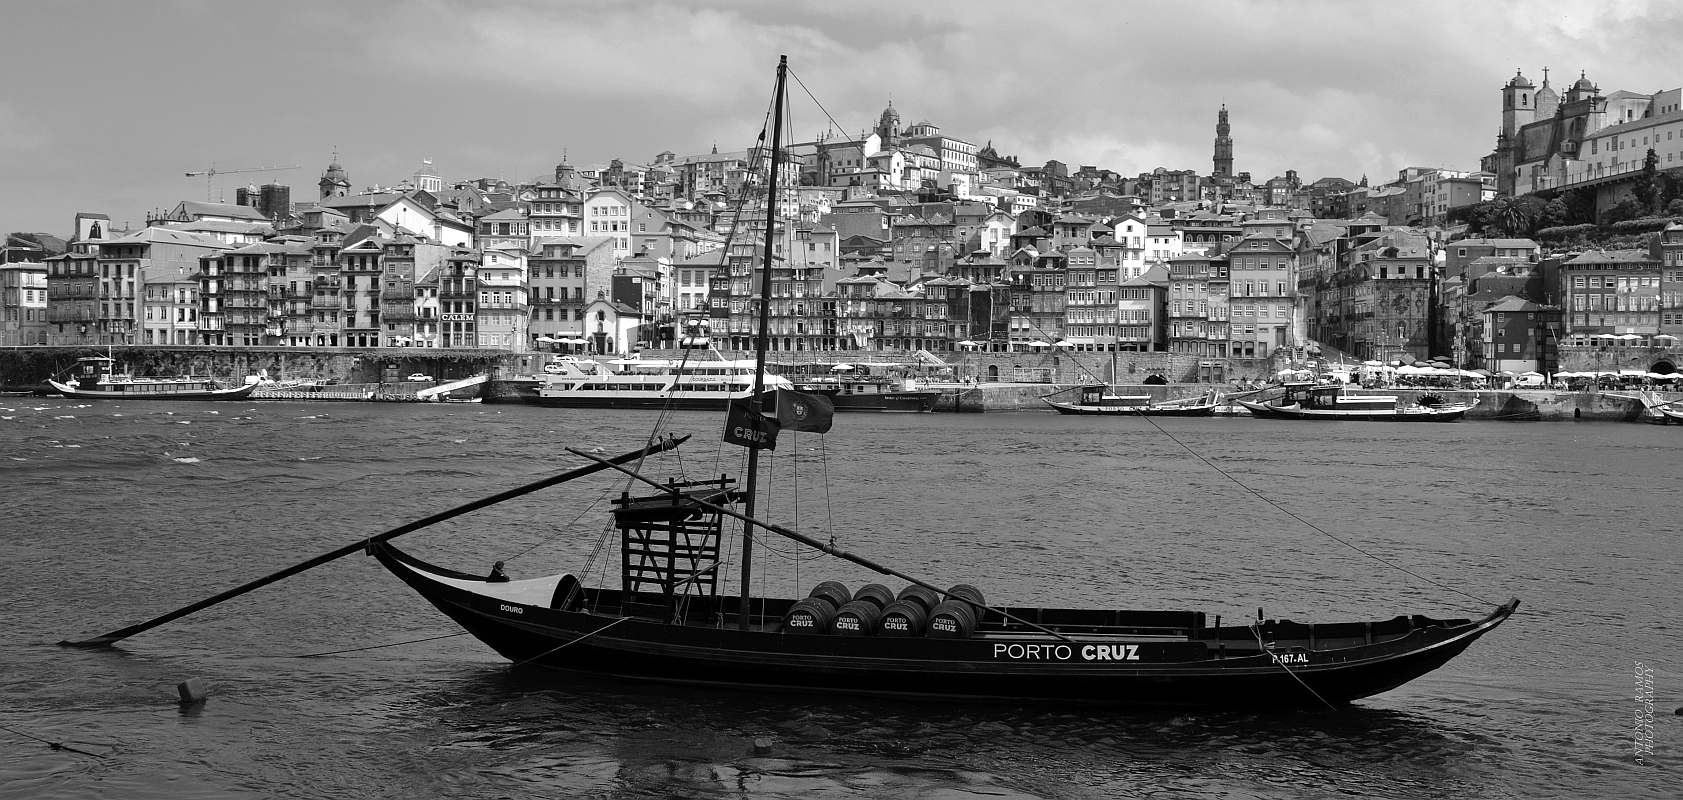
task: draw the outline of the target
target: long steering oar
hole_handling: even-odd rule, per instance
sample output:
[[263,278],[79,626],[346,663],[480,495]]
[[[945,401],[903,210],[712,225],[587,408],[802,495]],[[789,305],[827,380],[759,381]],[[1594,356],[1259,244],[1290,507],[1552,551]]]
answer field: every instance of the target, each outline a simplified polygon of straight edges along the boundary
[[589,456],[593,463],[538,481],[483,498],[401,526],[381,534],[361,540],[142,623],[119,629],[88,640],[58,642],[64,647],[102,647],[299,573],[365,549],[372,543],[385,541],[428,526],[535,491],[579,478],[677,447],[690,438],[686,435],[659,440],[647,447],[608,459]]
[[[954,596],[934,585],[840,549],[787,528],[760,520],[719,505],[691,496],[687,500],[704,508],[765,529],[823,552],[877,572],[902,579],[943,596],[961,600],[999,614],[1005,618],[1071,643],[1077,642],[1068,636],[1011,614],[1001,609]],[[651,486],[678,495],[678,490],[618,465],[573,448],[567,448],[570,453],[596,461],[605,468],[612,468]]]

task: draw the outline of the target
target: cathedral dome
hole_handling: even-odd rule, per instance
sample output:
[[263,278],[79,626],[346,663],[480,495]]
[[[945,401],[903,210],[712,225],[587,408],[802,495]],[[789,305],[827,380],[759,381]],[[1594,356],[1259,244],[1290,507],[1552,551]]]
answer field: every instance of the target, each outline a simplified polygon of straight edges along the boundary
[[1586,78],[1585,73],[1581,72],[1581,78],[1573,84],[1572,89],[1579,91],[1595,91],[1595,85]]
[[1507,85],[1510,88],[1531,88],[1535,85],[1518,70],[1516,70],[1516,75],[1511,79]]

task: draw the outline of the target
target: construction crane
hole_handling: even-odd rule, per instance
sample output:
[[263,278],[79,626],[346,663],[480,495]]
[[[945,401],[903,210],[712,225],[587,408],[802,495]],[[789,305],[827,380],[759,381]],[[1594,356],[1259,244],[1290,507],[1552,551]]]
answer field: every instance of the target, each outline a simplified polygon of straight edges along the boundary
[[205,171],[185,172],[186,177],[206,176],[207,180],[207,202],[214,200],[213,189],[213,183],[215,175],[226,174],[256,172],[281,171],[302,168],[298,165],[280,166],[253,168],[218,169],[213,163],[212,167]]

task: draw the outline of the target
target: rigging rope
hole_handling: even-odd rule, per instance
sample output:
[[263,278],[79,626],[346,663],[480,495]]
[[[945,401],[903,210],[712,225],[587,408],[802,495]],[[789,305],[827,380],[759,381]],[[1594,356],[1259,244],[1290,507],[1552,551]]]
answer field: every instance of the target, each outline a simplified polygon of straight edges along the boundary
[[[1218,466],[1160,426],[1148,415],[1138,413],[1137,417],[1146,421],[1160,433],[1174,442],[1211,469],[1227,478],[1246,492],[1273,508],[1309,528],[1377,562],[1429,584],[1477,602],[1486,607],[1497,604],[1490,601],[1424,576],[1366,550],[1349,541],[1327,531],[1305,518],[1287,509],[1243,482]],[[1086,369],[1074,355],[1070,355],[1071,360]],[[1044,335],[1045,331],[1037,323],[1034,327]]]

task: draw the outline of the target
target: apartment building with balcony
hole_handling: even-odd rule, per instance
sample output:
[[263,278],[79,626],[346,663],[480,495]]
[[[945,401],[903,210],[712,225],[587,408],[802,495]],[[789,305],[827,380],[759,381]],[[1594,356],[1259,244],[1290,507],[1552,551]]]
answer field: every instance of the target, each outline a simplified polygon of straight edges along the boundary
[[478,275],[482,259],[481,253],[457,247],[448,254],[438,276],[439,333],[437,346],[443,348],[472,348],[478,345],[477,329]]
[[613,240],[607,237],[561,238],[540,237],[528,259],[528,340],[534,343],[540,338],[557,339],[583,339],[586,332],[585,306],[594,298],[596,290],[609,288],[615,262]]
[[[424,278],[442,266],[450,247],[431,240],[400,233],[383,243],[380,303],[383,344],[389,347],[422,346],[424,328],[437,325],[436,315],[430,319],[423,318],[421,308],[429,295],[420,287]],[[431,297],[436,303],[436,284],[431,289]]]
[[341,332],[343,345],[349,347],[376,347],[380,345],[384,329],[381,318],[384,266],[382,262],[389,240],[376,235],[368,235],[359,239],[347,239],[338,256],[340,277],[342,281],[343,325]]
[[211,345],[258,346],[278,344],[284,332],[283,314],[289,261],[306,269],[313,255],[304,241],[290,240],[245,245],[233,250],[201,257],[199,272],[199,344]]
[[528,251],[523,247],[506,247],[483,250],[481,266],[477,275],[479,291],[477,321],[478,347],[522,353],[530,348],[528,290]]
[[[99,295],[98,344],[187,344],[197,342],[197,273],[200,256],[234,248],[211,236],[159,227],[149,227],[117,239],[98,242]],[[148,296],[153,307],[147,310]]]
[[1255,233],[1231,242],[1228,253],[1230,353],[1232,357],[1266,359],[1273,350],[1296,345],[1297,301],[1297,244],[1288,227],[1286,238],[1276,235],[1272,231]]
[[46,345],[49,338],[48,300],[48,265],[41,262],[16,262],[0,264],[0,346]]
[[45,259],[48,302],[46,312],[49,325],[49,345],[92,345],[100,342],[98,326],[100,318],[100,288],[97,244],[85,240],[70,243],[68,253]]

